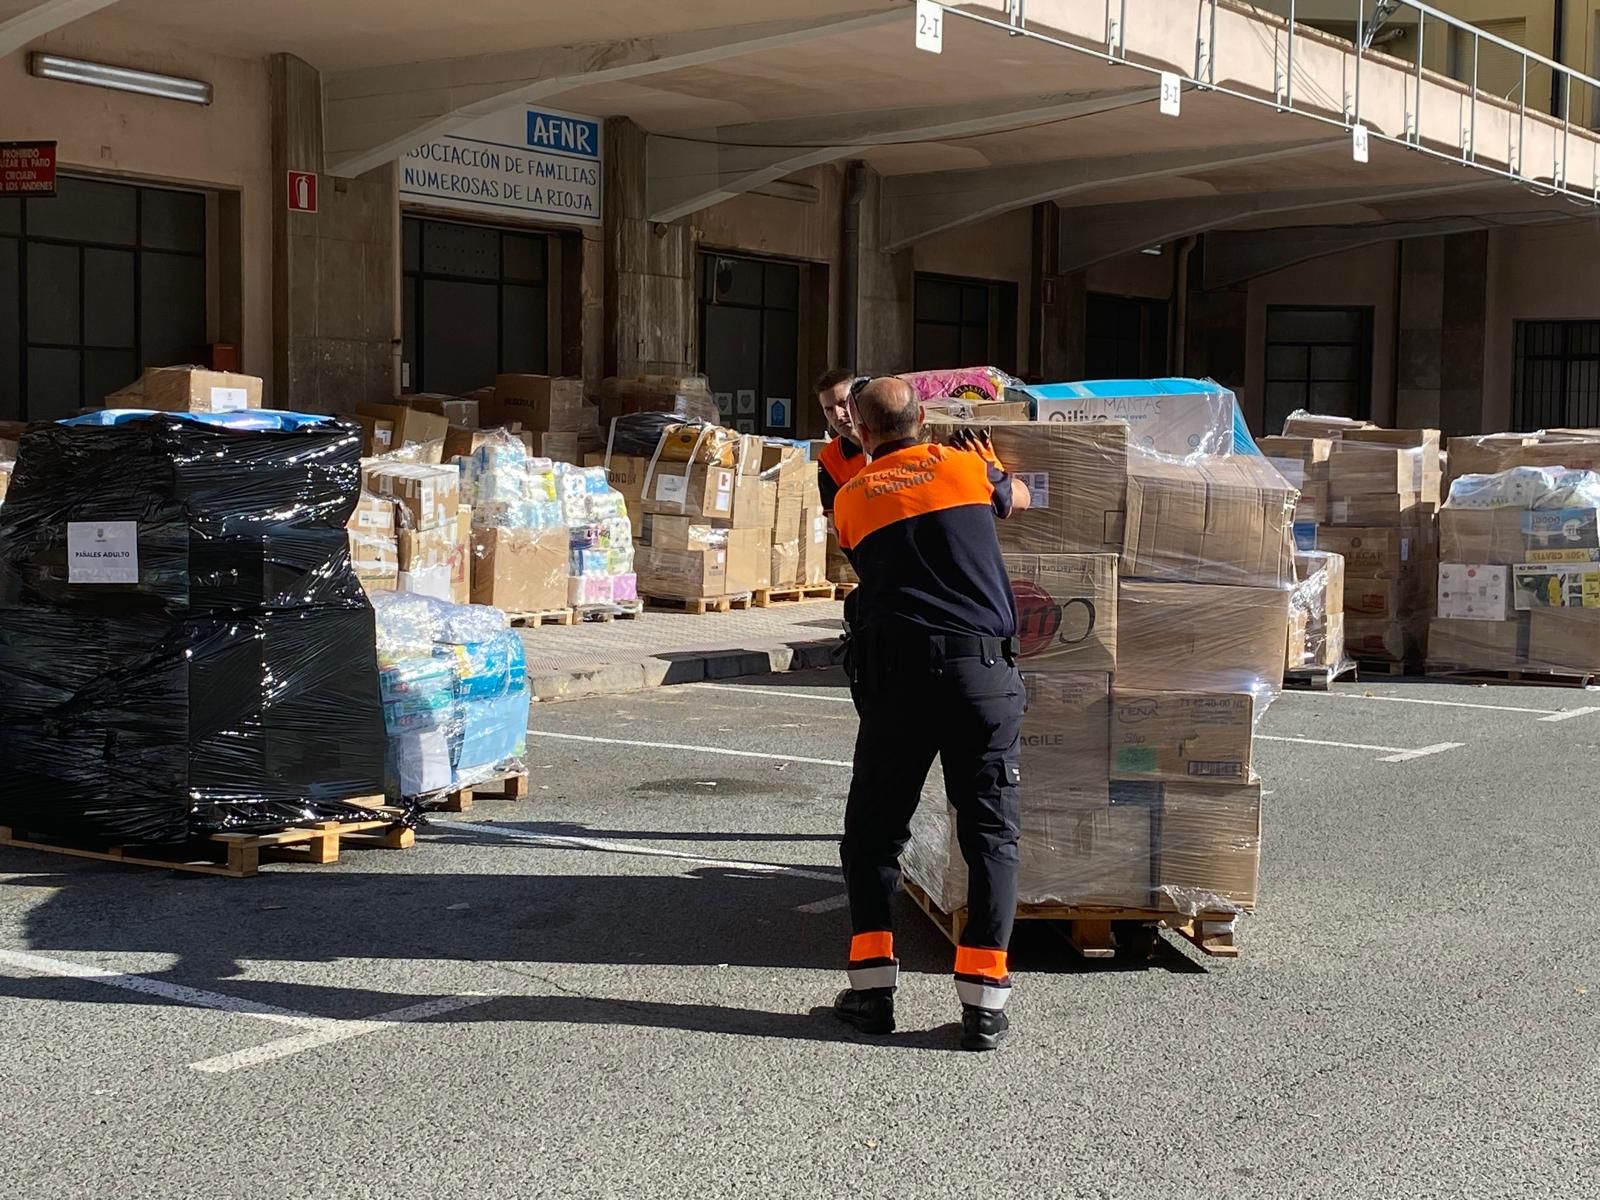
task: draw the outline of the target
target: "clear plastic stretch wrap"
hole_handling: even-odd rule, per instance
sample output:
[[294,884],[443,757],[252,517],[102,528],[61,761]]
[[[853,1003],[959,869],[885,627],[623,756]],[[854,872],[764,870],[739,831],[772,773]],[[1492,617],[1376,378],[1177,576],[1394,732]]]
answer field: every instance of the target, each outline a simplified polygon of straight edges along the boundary
[[989,365],[946,370],[934,370],[906,373],[898,376],[913,387],[921,401],[926,402],[949,398],[987,402],[1005,400],[1007,389],[1021,389],[1021,383],[1005,372]]
[[114,842],[176,842],[196,833],[273,828],[308,818],[337,819],[359,812],[342,802],[382,791],[382,727],[370,606],[351,565],[346,529],[358,497],[358,431],[339,419],[283,413],[158,414],[118,411],[30,429],[22,440],[17,474],[0,518],[0,748],[8,769],[0,779],[0,823],[41,834]]
[[1516,467],[1556,467],[1600,471],[1600,435],[1593,431],[1552,431],[1531,433],[1503,433],[1484,435],[1451,437],[1448,442],[1448,483],[1468,474],[1494,475]]
[[[1180,914],[1224,922],[1255,905],[1260,843],[1260,785],[1252,766],[1256,722],[1282,688],[1296,576],[1290,520],[1298,493],[1259,456],[1193,456],[1184,462],[1130,448],[1125,422],[1037,423],[989,427],[1000,461],[1028,481],[1036,507],[999,524],[1017,611],[1021,661],[1029,701],[1022,733],[1021,902],[1133,913]],[[966,875],[946,805],[935,800],[919,808],[903,863],[909,877],[949,911],[965,904]]]
[[1440,516],[1437,615],[1430,627],[1428,662],[1431,671],[1505,671],[1521,669],[1583,675],[1600,670],[1600,473],[1585,469],[1522,466],[1490,475],[1470,474],[1455,478]]
[[530,700],[522,640],[498,608],[448,604],[430,597],[395,593],[374,596],[383,721],[388,734],[388,785],[393,794],[415,797],[490,781],[526,771],[525,746]]
[[686,419],[716,422],[722,417],[733,418],[734,397],[726,396],[727,413],[720,412],[724,397],[719,395],[714,399],[704,376],[675,376],[648,375],[632,378],[609,377],[603,380],[598,391],[602,419],[607,422],[629,414],[646,413],[663,413]]
[[1336,675],[1353,666],[1345,652],[1345,574],[1343,556],[1323,551],[1301,551],[1295,557],[1297,582],[1291,592],[1286,662],[1287,670],[1326,670]]
[[1102,380],[1032,385],[1025,389],[1032,402],[1034,416],[1038,421],[1076,423],[1115,420],[1128,422],[1130,444],[1142,450],[1182,459],[1197,455],[1224,456],[1248,451],[1249,435],[1239,418],[1239,409],[1234,393],[1212,381],[1176,378],[1151,380]]

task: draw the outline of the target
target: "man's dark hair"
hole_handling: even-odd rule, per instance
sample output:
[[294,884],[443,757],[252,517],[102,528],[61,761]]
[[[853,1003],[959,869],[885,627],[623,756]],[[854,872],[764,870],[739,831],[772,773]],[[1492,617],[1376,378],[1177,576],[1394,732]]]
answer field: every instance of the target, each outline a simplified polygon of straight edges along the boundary
[[856,394],[855,407],[861,426],[877,437],[888,441],[916,437],[920,431],[921,407],[916,391],[905,381],[891,376],[874,379]]
[[813,386],[813,395],[819,396],[842,383],[854,380],[856,376],[854,371],[840,367],[835,367],[824,371],[816,380]]

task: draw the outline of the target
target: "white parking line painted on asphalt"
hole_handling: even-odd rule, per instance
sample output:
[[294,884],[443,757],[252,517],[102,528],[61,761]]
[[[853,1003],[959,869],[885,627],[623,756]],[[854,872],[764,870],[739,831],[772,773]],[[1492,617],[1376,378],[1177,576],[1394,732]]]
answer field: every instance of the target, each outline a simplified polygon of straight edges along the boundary
[[1405,762],[1462,747],[1463,743],[1447,742],[1413,749],[1286,736],[1257,734],[1255,740],[1313,745],[1376,752],[1386,755],[1375,761],[1388,762]]
[[398,1024],[410,1023],[485,1003],[498,998],[495,994],[470,993],[441,997],[360,1020],[332,1019],[319,1020],[317,1028],[281,1039],[190,1064],[192,1070],[209,1074],[221,1074],[278,1060],[310,1050],[382,1031]]
[[1282,695],[1318,699],[1381,702],[1531,714],[1544,714],[1539,719],[1550,721],[1561,721],[1584,715],[1600,712],[1600,708],[1588,707],[1566,710],[1440,700],[1426,698],[1368,695],[1345,692],[1321,692],[1286,690]]
[[795,911],[811,914],[819,914],[847,907],[849,902],[848,893],[842,893],[832,897],[796,907]]
[[542,737],[588,743],[683,751],[712,755],[728,756],[848,768],[854,765],[848,761],[827,759],[775,753],[750,751],[712,746],[622,739],[529,729],[528,737]]
[[754,686],[702,682],[689,684],[684,686],[699,689],[758,694],[775,699],[803,699],[846,704],[854,703],[849,695],[831,695],[790,691],[782,688],[766,688]]
[[210,1009],[282,1023],[302,1025],[320,1023],[323,1019],[310,1014],[105,968],[0,948],[0,963],[34,973],[81,980],[127,991],[153,996],[187,1006]]
[[547,849],[589,850],[670,859],[701,865],[760,873],[791,875],[837,883],[841,882],[840,875],[791,865],[721,859],[691,854],[648,845],[569,835],[544,834],[522,830],[468,822],[440,821],[429,828],[455,830],[491,836]]

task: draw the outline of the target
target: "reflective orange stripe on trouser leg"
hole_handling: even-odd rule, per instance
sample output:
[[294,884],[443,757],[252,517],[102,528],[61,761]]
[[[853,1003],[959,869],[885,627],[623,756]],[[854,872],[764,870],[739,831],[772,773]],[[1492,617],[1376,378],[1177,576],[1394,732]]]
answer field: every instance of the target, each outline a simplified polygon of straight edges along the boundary
[[857,990],[892,988],[897,985],[898,965],[893,956],[893,936],[888,930],[854,934],[851,940],[848,974],[850,987]]
[[956,986],[961,1003],[991,1010],[1002,1010],[1010,999],[1011,987],[1007,961],[1007,951],[958,945],[955,964]]

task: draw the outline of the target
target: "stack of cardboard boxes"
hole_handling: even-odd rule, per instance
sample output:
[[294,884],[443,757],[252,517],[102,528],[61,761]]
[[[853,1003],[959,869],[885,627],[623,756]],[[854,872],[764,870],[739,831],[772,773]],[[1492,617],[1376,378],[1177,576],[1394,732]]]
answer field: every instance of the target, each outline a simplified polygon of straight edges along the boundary
[[1594,474],[1515,468],[1492,475],[1475,475],[1458,481],[1440,514],[1440,554],[1437,590],[1438,617],[1433,621],[1428,660],[1430,672],[1527,670],[1578,675],[1600,671],[1600,480]]
[[1412,430],[1361,429],[1349,431],[1331,444],[1326,465],[1328,493],[1326,523],[1318,528],[1316,549],[1341,554],[1345,560],[1346,648],[1353,658],[1403,664],[1421,662],[1433,606],[1433,582],[1438,561],[1436,522],[1442,483],[1439,431],[1430,429]]
[[[364,557],[357,560],[357,574],[381,587],[387,572],[383,557],[387,550],[375,550],[384,540],[386,524],[394,539],[395,590],[429,595],[451,603],[467,603],[470,597],[469,549],[471,537],[471,509],[460,503],[459,470],[452,464],[415,463],[378,458],[363,462],[363,491],[376,498],[372,506],[363,498],[353,519],[369,521],[359,547]],[[386,503],[391,511],[392,526],[375,510]],[[353,535],[352,552],[354,557],[359,545]]]
[[586,402],[581,379],[518,374],[503,374],[496,377],[489,408],[493,425],[519,428],[528,434],[529,451],[533,456],[576,465],[582,463],[584,454],[594,451],[602,444],[598,408]]
[[1286,671],[1326,671],[1337,673],[1349,665],[1345,652],[1344,561],[1342,555],[1313,550],[1297,552],[1295,556],[1296,584],[1291,594],[1290,617],[1285,660]]
[[[1180,464],[1131,449],[1125,422],[996,424],[990,427],[996,454],[1031,489],[1033,508],[998,526],[1018,609],[1023,675],[1029,698],[1022,747],[1021,900],[1026,903],[1200,915],[1223,921],[1254,906],[1260,842],[1260,786],[1252,769],[1253,723],[1282,682],[1289,595],[1294,579],[1291,521],[1296,492],[1259,458],[1206,458]],[[939,804],[920,809],[904,864],[912,880],[948,911],[964,905],[966,880],[950,814]]]

